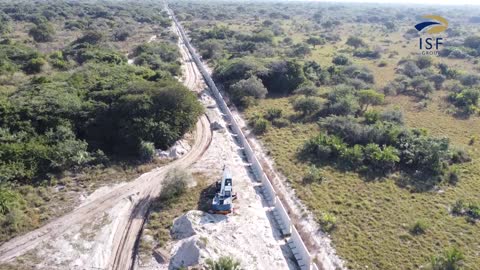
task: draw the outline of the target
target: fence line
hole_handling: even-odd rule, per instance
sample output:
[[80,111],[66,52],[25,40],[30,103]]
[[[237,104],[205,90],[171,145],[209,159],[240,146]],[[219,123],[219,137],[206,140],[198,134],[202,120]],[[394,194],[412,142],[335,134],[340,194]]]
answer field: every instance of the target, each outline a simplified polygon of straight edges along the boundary
[[255,177],[262,182],[263,192],[268,201],[274,208],[275,218],[281,227],[283,235],[291,235],[289,241],[289,245],[301,269],[309,270],[318,269],[315,263],[312,262],[312,258],[301,237],[291,220],[280,199],[278,198],[271,182],[266,175],[261,165],[246,138],[243,132],[234,118],[223,97],[194,49],[191,45],[187,37],[181,24],[179,23],[172,10],[167,9],[173,20],[179,30],[182,40],[189,51],[193,60],[198,68],[214,96],[221,111],[229,122],[234,133],[236,133],[240,144],[243,148],[248,161],[251,165]]

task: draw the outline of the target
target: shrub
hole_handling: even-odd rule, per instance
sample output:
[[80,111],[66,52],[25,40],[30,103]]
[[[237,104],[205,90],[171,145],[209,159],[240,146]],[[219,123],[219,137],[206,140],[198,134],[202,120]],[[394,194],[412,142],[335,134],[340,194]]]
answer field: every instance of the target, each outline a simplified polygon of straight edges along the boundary
[[363,165],[364,159],[364,147],[360,145],[357,144],[352,147],[348,147],[344,149],[343,150],[340,154],[340,158],[343,163],[344,166],[348,168],[355,169]]
[[321,45],[325,44],[325,40],[323,38],[319,37],[310,37],[306,40],[306,44],[307,43],[311,45],[313,45],[314,49],[317,45]]
[[358,98],[355,95],[353,87],[343,85],[339,85],[332,90],[328,95],[327,100],[328,98],[326,110],[328,114],[342,115],[348,115],[352,114],[356,112],[361,108],[358,102]]
[[362,58],[366,58],[377,59],[381,57],[380,51],[376,50],[364,49],[356,49],[353,54],[353,56]]
[[426,232],[430,226],[426,221],[422,220],[418,220],[411,226],[410,231],[411,233],[415,235],[418,235],[426,233]]
[[314,96],[318,95],[318,90],[316,87],[309,85],[305,86],[302,86],[296,89],[293,93],[297,95]]
[[37,42],[48,42],[52,41],[55,34],[55,31],[53,27],[50,23],[45,22],[41,22],[29,30],[29,35]]
[[46,61],[42,58],[35,58],[28,61],[28,62],[24,67],[23,69],[26,73],[31,74],[37,73],[41,72],[42,67],[46,64]]
[[432,270],[460,270],[462,265],[463,265],[463,261],[465,258],[462,252],[456,248],[454,247],[448,249],[444,251],[443,255],[437,256],[433,256],[431,259],[431,266]]
[[464,214],[464,209],[465,205],[463,201],[464,200],[457,200],[453,205],[451,210],[452,214],[456,215],[460,215]]
[[443,83],[446,79],[447,78],[443,75],[439,74],[435,74],[429,77],[430,82],[431,81],[433,81],[435,89],[438,90],[440,90],[442,87]]
[[364,149],[365,161],[370,165],[369,168],[372,172],[376,172],[389,173],[394,169],[396,164],[400,161],[399,152],[397,149],[391,146],[384,146],[382,149],[379,145],[372,143],[366,145]]
[[95,45],[100,43],[104,40],[104,36],[101,32],[92,30],[91,30],[84,32],[83,36],[74,41],[74,44],[79,44],[86,43],[91,45]]
[[265,98],[266,94],[268,93],[267,89],[263,85],[261,80],[254,76],[253,76],[245,80],[241,80],[231,86],[229,91],[231,92],[235,103],[245,107],[249,105],[244,103],[246,102],[242,102],[242,98],[249,96],[255,98]]
[[380,61],[378,65],[378,67],[385,67],[389,64],[385,61]]
[[398,110],[388,110],[390,111],[385,111],[381,113],[380,118],[383,121],[391,122],[396,123],[402,125],[404,124],[404,119],[402,111]]
[[303,117],[304,116],[309,115],[313,113],[319,111],[322,106],[322,102],[320,99],[313,97],[308,97],[302,96],[297,98],[293,101],[293,109],[298,112],[302,112]]
[[353,36],[351,36],[347,38],[346,44],[351,46],[355,48],[356,50],[359,47],[364,46],[366,45],[364,41],[361,38]]
[[476,89],[463,89],[458,92],[452,93],[448,96],[448,101],[450,102],[462,112],[466,114],[472,114],[480,111],[479,106],[480,90]]
[[362,90],[358,91],[358,98],[360,106],[360,109],[363,113],[367,110],[370,105],[379,105],[383,103],[384,101],[384,95],[373,90]]
[[177,197],[185,193],[189,184],[192,180],[191,175],[185,171],[177,168],[169,170],[162,184],[163,186],[159,198],[163,201],[167,201]]
[[430,68],[433,62],[432,58],[428,56],[419,56],[416,61],[416,65],[421,69]]
[[459,181],[459,175],[458,177],[459,170],[457,168],[453,168],[451,169],[450,169],[447,175],[447,179],[449,184],[454,185]]
[[18,208],[20,205],[24,203],[24,202],[19,193],[1,184],[1,180],[0,182],[0,215],[6,215],[11,212],[14,208]]
[[269,108],[264,116],[266,119],[271,121],[275,119],[281,118],[283,113],[282,109],[276,108]]
[[277,118],[279,119],[274,119],[272,122],[272,123],[275,127],[280,128],[289,126],[290,123],[288,119],[282,118]]
[[149,162],[154,159],[155,153],[155,147],[154,143],[150,142],[141,141],[140,144],[140,146],[138,148],[138,154],[139,158],[143,161]]
[[330,213],[323,213],[321,217],[320,218],[320,225],[321,225],[323,230],[327,232],[330,232],[334,230],[332,229],[335,229],[337,221],[336,217],[332,214]]
[[469,155],[464,149],[460,148],[455,148],[450,151],[451,158],[450,156],[450,158],[451,162],[456,163],[462,163],[469,162],[471,161],[471,157]]
[[338,65],[349,65],[351,63],[347,56],[346,55],[338,54],[340,55],[335,55],[333,59],[332,58],[332,63]]
[[365,122],[368,124],[373,124],[377,122],[380,118],[380,113],[376,110],[369,110],[364,113]]
[[322,170],[318,168],[314,165],[313,165],[311,166],[310,166],[306,174],[304,175],[303,180],[306,183],[320,183],[325,180],[325,177],[323,175]]
[[258,119],[253,120],[253,122],[251,123],[253,127],[253,132],[258,135],[264,134],[267,131],[268,127],[269,124],[267,120],[262,118],[258,118]]
[[210,259],[206,259],[207,270],[239,270],[241,269],[240,262],[237,261],[231,257],[220,257],[218,260],[214,261]]

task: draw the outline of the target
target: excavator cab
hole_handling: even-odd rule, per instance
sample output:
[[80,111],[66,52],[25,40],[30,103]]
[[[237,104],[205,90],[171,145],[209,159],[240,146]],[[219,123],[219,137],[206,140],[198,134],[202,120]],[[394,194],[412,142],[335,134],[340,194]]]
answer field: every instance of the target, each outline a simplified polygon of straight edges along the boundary
[[217,214],[227,214],[232,212],[233,208],[233,200],[236,199],[236,194],[233,194],[233,183],[231,174],[228,168],[224,167],[223,171],[223,175],[221,181],[216,183],[216,193],[213,199],[211,212]]

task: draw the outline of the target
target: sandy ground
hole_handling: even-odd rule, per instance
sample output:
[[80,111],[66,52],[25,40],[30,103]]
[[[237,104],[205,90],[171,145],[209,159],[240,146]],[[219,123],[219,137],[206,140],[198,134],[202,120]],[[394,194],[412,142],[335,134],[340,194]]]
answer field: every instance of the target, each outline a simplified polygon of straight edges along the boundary
[[[296,263],[289,258],[293,257],[285,242],[281,237],[271,214],[271,209],[263,203],[259,185],[251,175],[240,148],[228,129],[211,132],[210,123],[217,122],[223,127],[227,126],[213,100],[205,91],[200,96],[206,108],[206,116],[202,116],[196,127],[194,144],[189,152],[182,157],[167,165],[156,169],[128,183],[103,188],[86,198],[82,204],[70,213],[36,230],[11,240],[0,247],[0,263],[10,261],[30,251],[29,256],[36,258],[28,265],[35,265],[35,269],[130,269],[137,237],[141,230],[150,200],[161,191],[161,183],[166,172],[173,167],[190,168],[192,172],[201,172],[209,176],[214,182],[220,175],[224,165],[228,166],[234,176],[234,189],[238,194],[238,199],[235,204],[235,213],[227,217],[217,216],[200,219],[194,215],[190,218],[194,235],[171,242],[172,264],[152,264],[144,269],[171,269],[188,261],[195,262],[196,257],[191,255],[189,251],[198,251],[197,259],[201,262],[207,257],[215,258],[225,255],[231,255],[240,260],[244,269],[296,269]],[[204,88],[198,71],[190,59],[184,46],[180,43],[184,65],[184,84],[191,89],[199,91]]]
[[[158,263],[152,255],[151,260],[138,265],[136,269],[174,269],[181,266],[189,266],[204,262],[206,258],[216,258],[229,255],[240,260],[244,269],[297,269],[296,263],[291,260],[293,256],[277,228],[270,209],[264,202],[261,194],[260,183],[255,181],[243,154],[234,137],[229,131],[221,113],[214,100],[206,90],[201,95],[201,99],[206,108],[206,113],[211,123],[217,123],[224,128],[213,132],[213,138],[210,146],[201,158],[191,168],[191,172],[199,172],[208,176],[213,182],[220,178],[224,164],[231,170],[233,177],[233,189],[239,195],[234,204],[234,214],[226,216],[205,214],[199,211],[191,211],[181,218],[188,217],[195,233],[192,236],[178,239],[168,245],[172,261],[162,264]],[[188,51],[183,44],[179,43],[184,61],[184,70],[189,78],[193,76],[188,73],[193,72],[200,76],[196,66],[192,64]],[[199,86],[206,87],[202,80]],[[187,229],[186,234],[191,230]]]

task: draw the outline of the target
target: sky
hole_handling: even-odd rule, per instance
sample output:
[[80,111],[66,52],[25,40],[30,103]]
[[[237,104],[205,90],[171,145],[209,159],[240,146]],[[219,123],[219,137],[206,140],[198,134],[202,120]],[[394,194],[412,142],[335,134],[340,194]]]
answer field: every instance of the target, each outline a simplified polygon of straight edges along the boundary
[[311,1],[333,2],[353,2],[360,3],[364,2],[373,3],[396,3],[409,4],[407,3],[423,4],[431,6],[446,5],[480,5],[480,0],[313,0]]

